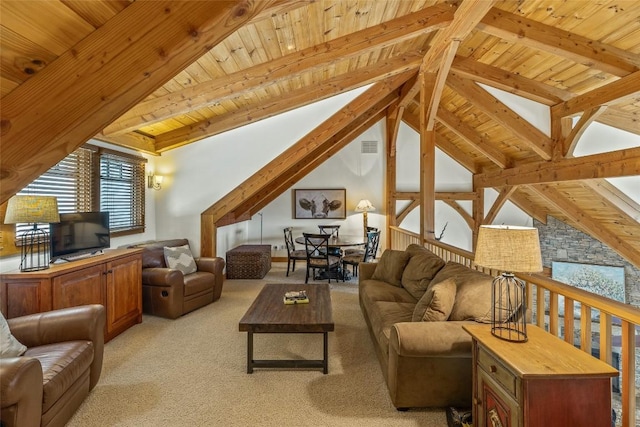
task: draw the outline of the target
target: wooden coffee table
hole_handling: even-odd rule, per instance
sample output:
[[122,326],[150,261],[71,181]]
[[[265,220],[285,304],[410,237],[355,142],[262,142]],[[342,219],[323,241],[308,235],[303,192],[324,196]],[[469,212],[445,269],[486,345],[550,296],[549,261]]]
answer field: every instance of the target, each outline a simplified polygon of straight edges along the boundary
[[[247,364],[247,373],[252,373],[254,368],[298,368],[302,369],[317,368],[322,368],[324,374],[328,374],[328,332],[334,331],[334,324],[332,316],[330,289],[328,284],[307,285],[301,284],[266,284],[239,323],[239,331],[248,333]],[[290,360],[281,359],[275,360],[253,360],[253,337],[253,333],[323,333],[323,360],[296,359]],[[304,304],[287,305],[283,303],[283,297],[286,291],[303,290],[307,291],[310,303]]]

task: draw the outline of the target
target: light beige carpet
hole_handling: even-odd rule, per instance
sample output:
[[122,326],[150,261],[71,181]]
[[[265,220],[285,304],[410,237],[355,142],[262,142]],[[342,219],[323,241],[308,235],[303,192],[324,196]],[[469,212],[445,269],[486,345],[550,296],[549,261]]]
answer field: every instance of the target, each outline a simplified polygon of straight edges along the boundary
[[[238,322],[265,282],[304,282],[304,263],[288,280],[285,276],[286,264],[276,263],[264,280],[226,280],[220,300],[174,321],[145,315],[142,322],[105,345],[103,372],[99,383],[71,420],[69,426],[365,426],[447,426],[444,410],[430,409],[399,412],[393,407],[358,303],[356,279],[349,283],[332,283],[332,298],[335,332],[329,333],[329,373],[324,376],[320,370],[286,370],[256,369],[253,374],[246,374],[246,356],[247,334],[238,331]],[[322,334],[263,334],[254,336],[255,358],[309,358],[318,359],[322,357]]]

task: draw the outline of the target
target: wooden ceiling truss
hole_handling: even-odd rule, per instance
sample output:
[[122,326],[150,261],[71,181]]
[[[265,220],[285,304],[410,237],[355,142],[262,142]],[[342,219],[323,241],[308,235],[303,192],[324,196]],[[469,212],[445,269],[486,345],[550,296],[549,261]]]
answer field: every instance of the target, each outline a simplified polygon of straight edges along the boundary
[[[0,5],[0,86],[2,101],[0,124],[0,203],[8,198],[90,138],[155,155],[372,83],[368,90],[202,213],[202,253],[215,255],[215,228],[248,219],[376,121],[386,120],[386,205],[388,225],[398,225],[415,206],[421,206],[421,235],[433,238],[434,200],[441,200],[460,213],[476,235],[478,225],[492,222],[508,200],[542,223],[551,214],[613,246],[634,265],[640,265],[640,220],[637,203],[604,179],[640,175],[640,147],[574,158],[574,152],[582,134],[596,121],[640,136],[640,3],[629,1],[569,2],[550,0],[542,8],[537,1],[427,0],[384,1],[280,0],[186,2],[181,0],[76,2],[63,0],[29,1],[4,0]],[[395,211],[402,194],[396,192],[398,130],[402,121],[419,133],[421,141],[420,191],[399,214]],[[473,173],[473,194],[444,195],[435,191],[434,164],[436,147]],[[536,128],[482,87],[480,83],[548,106],[551,123],[550,136]],[[484,189],[493,187],[500,196],[484,215]],[[456,200],[472,200],[474,212],[469,216]],[[597,212],[589,206],[599,199]]]

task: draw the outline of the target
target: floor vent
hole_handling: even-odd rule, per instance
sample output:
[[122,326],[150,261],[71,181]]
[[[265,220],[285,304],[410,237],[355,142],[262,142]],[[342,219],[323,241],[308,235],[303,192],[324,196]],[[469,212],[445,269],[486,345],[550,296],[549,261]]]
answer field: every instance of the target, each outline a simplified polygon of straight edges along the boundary
[[361,153],[364,154],[377,154],[378,152],[378,142],[376,141],[361,141]]

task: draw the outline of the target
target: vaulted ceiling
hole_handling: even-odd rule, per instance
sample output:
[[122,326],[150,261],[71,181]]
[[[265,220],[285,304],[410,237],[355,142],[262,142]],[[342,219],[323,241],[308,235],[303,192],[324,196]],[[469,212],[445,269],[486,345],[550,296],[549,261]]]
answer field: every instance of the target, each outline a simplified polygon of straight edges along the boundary
[[[3,0],[0,4],[0,189],[2,202],[88,139],[94,138],[155,155],[374,82],[367,96],[324,123],[322,129],[298,142],[298,147],[315,147],[305,155],[292,152],[278,161],[316,166],[373,121],[393,115],[420,132],[425,125],[436,132],[436,146],[474,173],[474,186],[499,190],[499,201],[510,200],[543,223],[550,214],[603,241],[636,265],[640,265],[640,206],[604,178],[640,175],[640,146],[610,153],[576,158],[572,154],[577,140],[593,121],[640,135],[640,2],[633,0],[530,0],[508,1],[472,0],[333,0],[201,1]],[[223,211],[213,206],[215,224],[250,213],[301,175],[282,166],[277,186],[257,177],[237,195],[230,195]],[[477,83],[506,91],[550,107],[551,135],[541,132]]]

